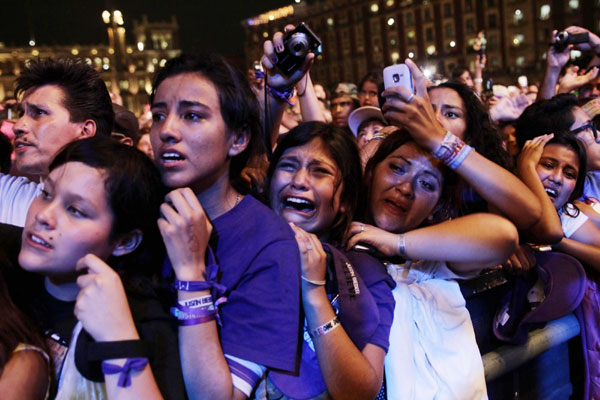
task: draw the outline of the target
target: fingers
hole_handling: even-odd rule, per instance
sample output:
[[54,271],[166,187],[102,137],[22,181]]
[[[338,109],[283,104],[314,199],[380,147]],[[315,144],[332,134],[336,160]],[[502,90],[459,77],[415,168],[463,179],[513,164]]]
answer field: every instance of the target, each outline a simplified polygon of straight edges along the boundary
[[284,51],[284,47],[283,40],[284,34],[281,32],[276,32],[273,36],[273,45],[277,53],[281,53]]
[[94,254],[87,254],[78,260],[76,267],[76,271],[83,271],[87,270],[91,274],[98,274],[108,271],[106,270],[112,271],[112,269],[102,260]]
[[[404,87],[400,86],[395,86],[386,89],[381,95],[386,98],[386,102],[384,105],[400,106],[407,103],[413,94],[410,90]],[[397,102],[400,101],[401,103]]]
[[599,70],[600,69],[596,66],[593,66],[585,75],[585,76],[588,82],[593,80],[597,78]]
[[264,68],[269,70],[272,69],[278,60],[277,55],[275,54],[273,42],[266,40],[263,45],[263,50],[264,54],[261,60]]
[[161,206],[161,212],[163,213],[163,217],[169,222],[174,222],[181,218],[185,221],[197,222],[205,216],[204,210],[196,196],[191,189],[186,187],[187,188],[178,189],[168,193],[165,198],[165,202]]
[[415,83],[416,95],[423,98],[428,98],[427,89],[427,81],[425,77],[421,71],[415,63],[411,59],[407,58],[404,63],[406,64],[410,70]]

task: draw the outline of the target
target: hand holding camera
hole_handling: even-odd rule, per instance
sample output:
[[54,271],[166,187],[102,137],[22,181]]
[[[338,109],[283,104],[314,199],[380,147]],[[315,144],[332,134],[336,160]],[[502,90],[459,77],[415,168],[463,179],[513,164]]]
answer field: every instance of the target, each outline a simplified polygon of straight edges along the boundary
[[264,54],[261,61],[267,73],[267,84],[274,88],[292,88],[306,73],[309,69],[315,57],[315,53],[321,44],[320,39],[303,22],[296,27],[289,25],[284,28],[285,33],[280,32],[274,33],[272,41],[268,40],[264,42]]
[[598,36],[584,28],[576,26],[570,26],[562,31],[553,30],[552,34],[552,38],[547,55],[547,59],[548,67],[561,69],[570,60],[570,51],[574,46],[581,50],[586,51],[591,50],[598,54],[600,53],[600,39]]

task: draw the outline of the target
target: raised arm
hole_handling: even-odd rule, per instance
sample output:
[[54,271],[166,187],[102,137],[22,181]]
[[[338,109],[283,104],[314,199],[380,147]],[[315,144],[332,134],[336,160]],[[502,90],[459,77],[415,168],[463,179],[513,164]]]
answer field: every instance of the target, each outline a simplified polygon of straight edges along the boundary
[[504,218],[493,214],[481,213],[469,215],[440,223],[432,226],[416,229],[405,233],[398,234],[386,231],[376,227],[357,222],[352,223],[347,248],[351,248],[359,242],[373,246],[387,257],[399,256],[412,260],[421,260],[446,261],[453,270],[459,273],[467,273],[500,264],[506,260],[514,251],[518,243],[518,233],[514,225]]
[[[122,283],[119,275],[100,259],[94,255],[89,254],[78,261],[77,269],[81,271],[87,270],[89,274],[81,275],[77,280],[77,284],[81,287],[74,310],[76,316],[81,322],[86,331],[98,342],[139,341],[140,337],[134,323]],[[132,358],[120,358],[103,360],[103,371],[108,399],[112,400],[155,399],[163,399],[149,364],[148,358],[138,358],[130,372],[124,372],[118,371],[136,359]],[[120,381],[123,374],[129,375],[129,384],[122,385]],[[102,303],[102,307],[97,306]]]
[[522,232],[523,239],[532,242],[538,242],[540,238],[547,238],[551,244],[559,242],[563,236],[562,226],[556,210],[544,188],[536,171],[536,167],[540,160],[544,147],[548,141],[555,136],[552,134],[539,136],[526,142],[517,160],[517,175],[530,189],[537,196],[542,208],[542,214],[539,220],[527,230]]
[[[492,206],[496,208],[520,229],[528,228],[538,221],[541,213],[541,207],[535,195],[513,174],[481,155],[475,151],[471,151],[455,170],[481,196]],[[386,98],[386,102],[383,107],[384,115],[389,122],[400,127],[406,128],[411,135],[420,146],[435,154],[440,148],[446,136],[446,130],[437,119],[428,96],[423,76],[419,69],[411,60],[407,59],[406,63],[410,68],[416,83],[417,91],[416,95],[412,95],[409,90],[402,87],[395,87],[387,89],[383,94]]]
[[[189,282],[199,282],[206,281],[205,255],[212,227],[198,200],[190,188],[173,190],[167,195],[166,202],[161,205],[162,218],[157,221],[177,280]],[[196,324],[179,326],[179,343],[182,368],[186,389],[190,399],[243,399],[247,397],[240,391],[234,388],[230,371],[221,346],[215,319],[206,318]],[[211,295],[209,289],[192,291],[178,290],[178,301],[184,301],[196,298],[205,298]]]
[[483,88],[483,76],[482,72],[485,67],[487,59],[485,52],[484,54],[478,54],[476,58],[475,68],[474,73],[474,80],[473,78],[475,92],[479,95],[481,95]]
[[[264,89],[268,91],[270,99],[265,107],[269,107],[270,119],[268,127],[271,133],[272,143],[276,143],[279,132],[279,127],[287,102],[284,95],[291,94],[296,88],[300,104],[303,121],[319,121],[326,122],[313,87],[309,72],[311,66],[314,61],[314,52],[307,53],[304,63],[294,72],[290,76],[285,75],[275,66],[284,48],[283,41],[284,33],[276,31],[272,41],[268,40],[263,44],[264,54],[261,60],[267,76],[266,84]],[[287,25],[283,31],[288,32],[294,29],[294,25]]]
[[[538,100],[543,99],[550,99],[556,94],[557,86],[561,70],[568,62],[570,58],[570,51],[574,46],[569,44],[563,51],[558,52],[554,46],[550,46],[547,52],[547,64],[543,82],[538,94]],[[569,34],[588,33],[589,37],[588,42],[577,44],[576,47],[584,51],[590,50],[595,52],[597,60],[600,50],[600,38],[592,32],[584,28],[576,26],[571,26],[565,29]],[[583,76],[574,82],[572,78],[570,83],[568,77],[561,90],[563,91],[569,89],[575,85],[584,81],[593,75],[597,75],[598,71],[591,70],[587,72],[591,75]],[[551,43],[555,43],[556,29],[552,33]]]
[[585,265],[591,267],[600,273],[600,230],[589,218],[579,229],[572,234],[570,238],[564,238],[557,244],[553,246],[553,249],[566,253],[576,258]]
[[[381,386],[383,375],[383,365],[386,352],[381,348],[373,344],[368,344],[363,348],[362,352],[355,346],[342,326],[340,326],[326,334],[313,336],[313,341],[322,375],[332,399],[360,399],[375,398]],[[302,262],[302,300],[309,331],[319,327],[334,319],[336,315],[326,293],[325,286],[314,283],[324,282],[326,275],[326,254],[318,238],[291,224],[294,230],[300,253]]]

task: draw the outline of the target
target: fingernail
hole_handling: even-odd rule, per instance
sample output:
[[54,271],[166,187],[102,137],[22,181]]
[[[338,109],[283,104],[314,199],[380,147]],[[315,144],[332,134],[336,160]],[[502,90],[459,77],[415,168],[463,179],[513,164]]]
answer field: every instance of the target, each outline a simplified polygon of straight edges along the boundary
[[283,53],[284,47],[283,45],[279,45],[278,47],[277,45],[277,52],[281,53],[282,51]]

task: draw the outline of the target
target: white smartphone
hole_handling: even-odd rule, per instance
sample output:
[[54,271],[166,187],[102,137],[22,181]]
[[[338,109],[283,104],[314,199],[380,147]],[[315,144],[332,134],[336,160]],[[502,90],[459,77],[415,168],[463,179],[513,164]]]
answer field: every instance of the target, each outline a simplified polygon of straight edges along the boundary
[[414,89],[412,77],[410,70],[406,64],[395,64],[385,68],[383,71],[384,85],[386,89],[390,87],[399,86],[405,87],[414,93]]

